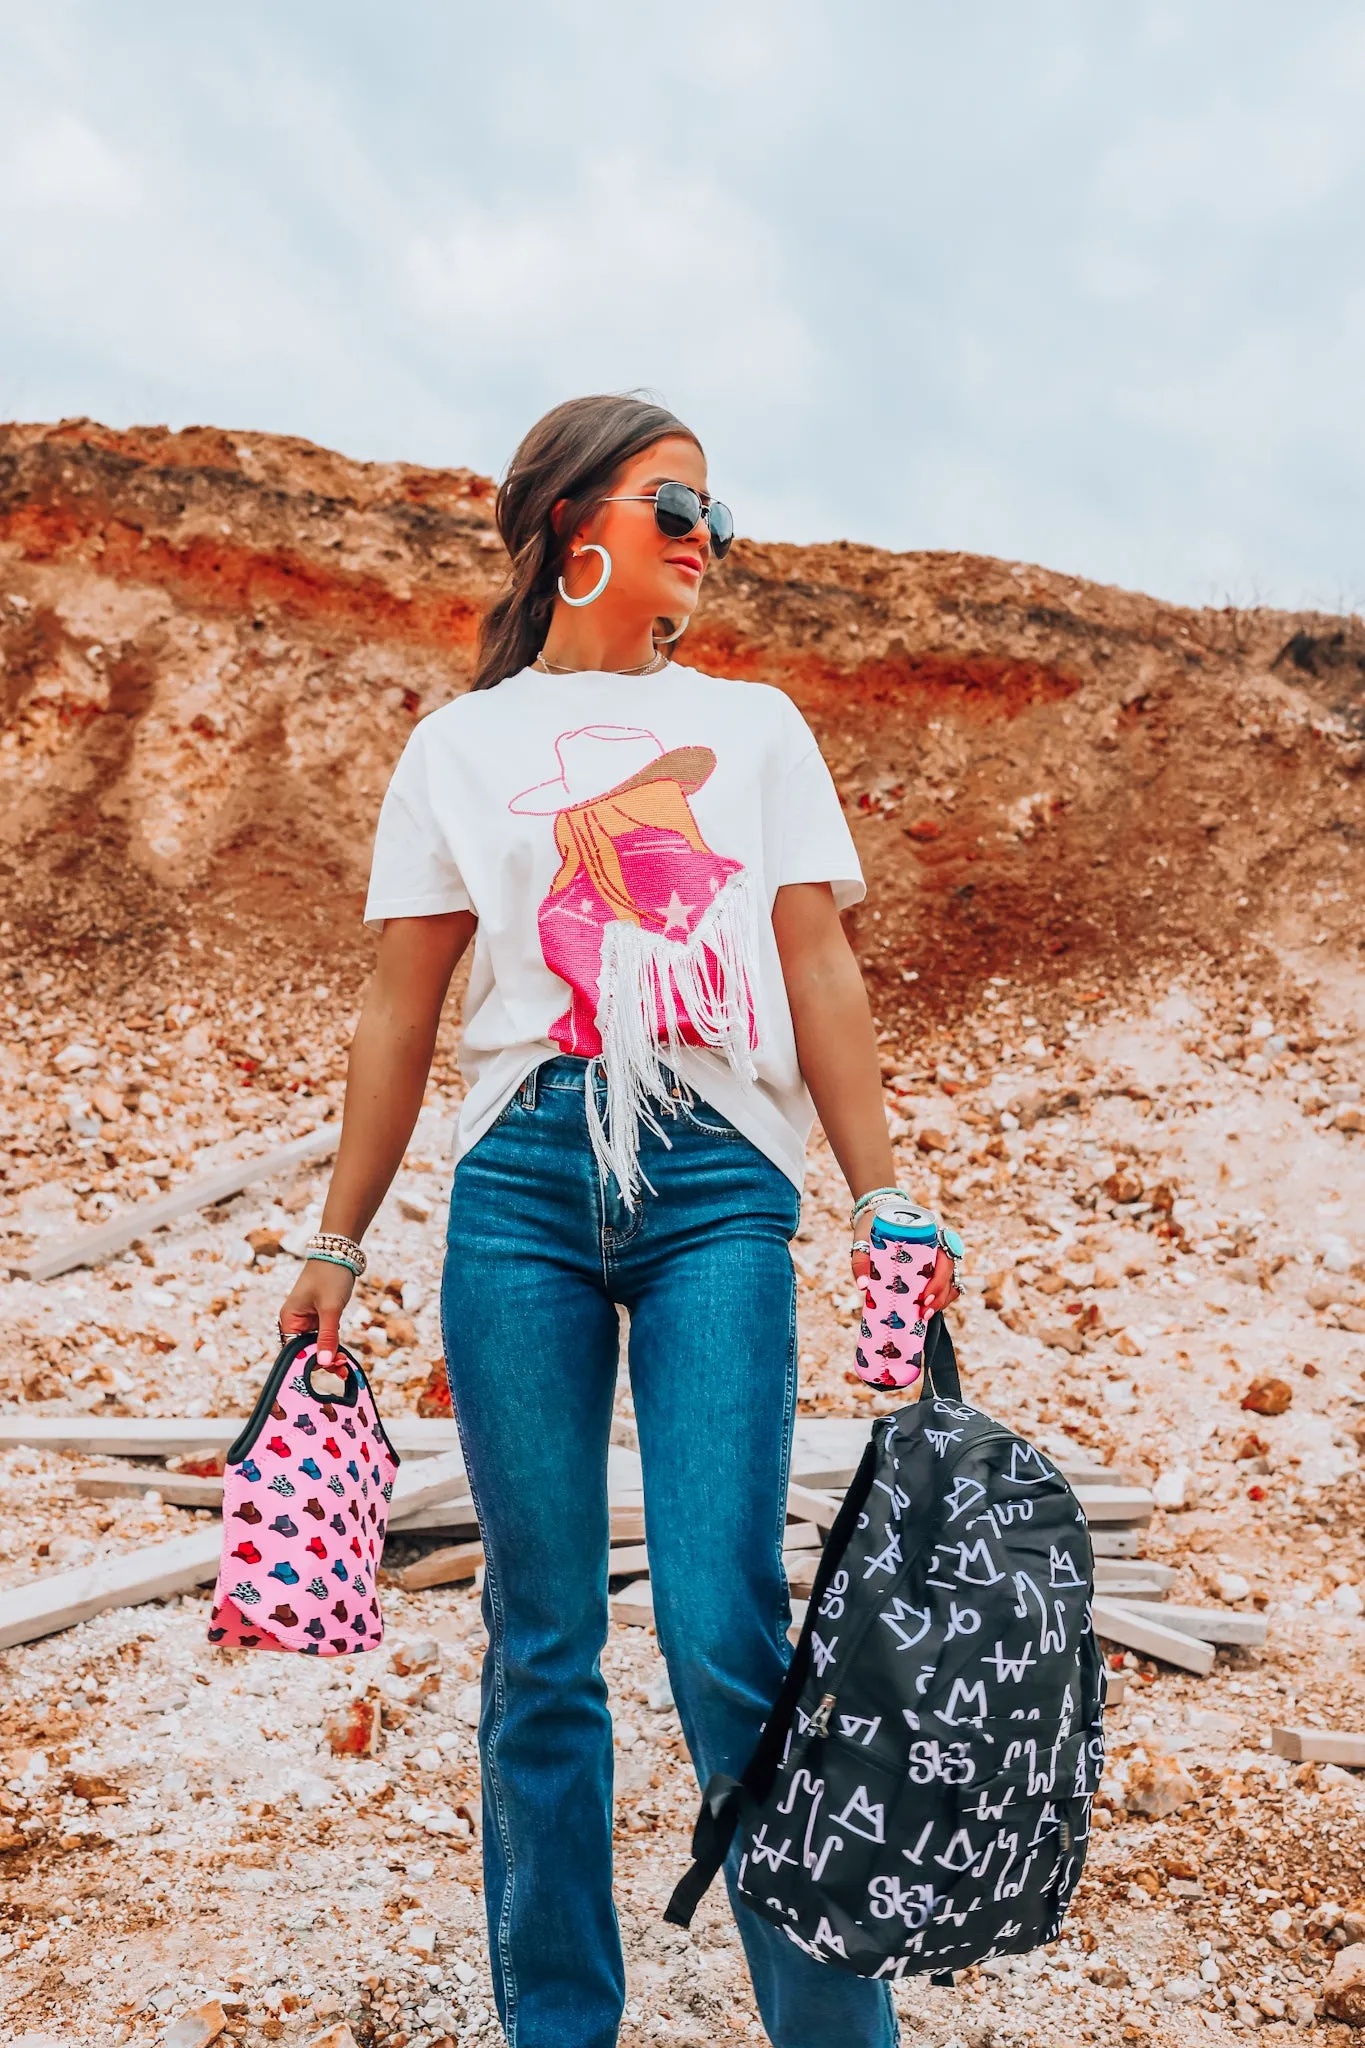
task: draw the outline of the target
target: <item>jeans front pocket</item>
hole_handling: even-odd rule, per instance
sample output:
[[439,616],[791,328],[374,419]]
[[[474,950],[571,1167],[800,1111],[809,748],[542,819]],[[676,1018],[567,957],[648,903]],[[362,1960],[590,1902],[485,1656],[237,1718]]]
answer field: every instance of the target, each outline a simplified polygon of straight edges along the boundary
[[684,1095],[677,1101],[677,1111],[684,1124],[699,1135],[714,1140],[747,1142],[741,1132],[715,1108],[701,1097],[693,1095],[690,1100]]
[[529,1074],[519,1083],[487,1128],[481,1135],[479,1142],[511,1120],[518,1110],[532,1115],[538,1106],[540,1087],[539,1069],[533,1068]]

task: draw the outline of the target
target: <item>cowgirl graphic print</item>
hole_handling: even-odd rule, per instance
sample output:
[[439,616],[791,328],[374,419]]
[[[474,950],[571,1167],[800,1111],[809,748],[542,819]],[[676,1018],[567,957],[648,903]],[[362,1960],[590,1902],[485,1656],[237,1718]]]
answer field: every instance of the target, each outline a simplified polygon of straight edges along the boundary
[[787,696],[770,686],[714,679],[673,664],[649,677],[522,674],[445,706],[416,727],[384,797],[365,921],[471,912],[478,918],[460,1061],[468,1086],[456,1133],[456,1159],[473,1146],[538,1062],[561,1051],[599,1064],[606,1081],[606,1114],[598,1119],[596,1089],[584,1089],[598,1163],[632,1203],[639,1193],[638,1130],[671,1095],[666,1068],[721,1113],[800,1185],[812,1109],[800,1074],[770,912],[778,887],[827,881],[841,909],[862,897],[862,875],[837,795],[811,732]]
[[605,1125],[598,1119],[595,1091],[588,1091],[590,1132],[600,1165],[630,1197],[638,1190],[638,1122],[667,1092],[663,1056],[672,1064],[681,1044],[708,1046],[724,1055],[742,1082],[755,1078],[751,1052],[758,1046],[752,984],[756,973],[751,890],[742,862],[715,853],[703,838],[688,800],[713,773],[717,757],[707,747],[685,746],[668,752],[655,734],[639,727],[590,726],[560,734],[554,744],[560,775],[515,796],[509,808],[520,815],[552,815],[559,865],[537,914],[544,962],[568,985],[569,1003],[548,1034],[563,1052],[602,1059],[609,1093]]

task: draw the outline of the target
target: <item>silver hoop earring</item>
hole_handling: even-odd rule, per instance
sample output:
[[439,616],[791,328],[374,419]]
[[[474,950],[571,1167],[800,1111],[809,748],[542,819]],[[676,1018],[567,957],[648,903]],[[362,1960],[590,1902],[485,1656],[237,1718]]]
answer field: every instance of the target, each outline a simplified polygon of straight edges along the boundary
[[576,555],[591,552],[601,556],[603,566],[598,582],[586,596],[576,598],[571,596],[566,588],[562,574],[556,579],[559,597],[569,606],[579,608],[589,605],[598,599],[606,589],[612,573],[612,559],[607,550],[599,545],[590,543],[572,551]]
[[671,644],[683,636],[690,624],[690,615],[683,619],[683,624],[668,636],[655,636],[655,645],[659,646]]

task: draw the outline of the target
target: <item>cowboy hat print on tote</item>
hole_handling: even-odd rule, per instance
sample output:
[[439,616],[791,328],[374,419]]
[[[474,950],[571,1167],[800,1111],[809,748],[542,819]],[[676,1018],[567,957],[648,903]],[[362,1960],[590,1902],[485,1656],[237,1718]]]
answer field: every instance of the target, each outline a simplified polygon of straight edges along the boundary
[[688,1044],[719,1050],[739,1076],[750,1080],[757,1041],[753,995],[756,943],[751,890],[743,864],[712,851],[702,835],[688,801],[715,770],[716,756],[707,746],[665,748],[652,731],[625,725],[590,725],[559,734],[555,742],[555,774],[514,796],[507,808],[517,815],[551,817],[560,864],[537,914],[544,963],[570,987],[570,1003],[548,1034],[568,1054],[602,1059],[608,1087],[605,1124],[597,1118],[594,1089],[587,1095],[596,1156],[630,1199],[638,1188],[638,1122],[649,1100],[667,1100],[661,1051]]

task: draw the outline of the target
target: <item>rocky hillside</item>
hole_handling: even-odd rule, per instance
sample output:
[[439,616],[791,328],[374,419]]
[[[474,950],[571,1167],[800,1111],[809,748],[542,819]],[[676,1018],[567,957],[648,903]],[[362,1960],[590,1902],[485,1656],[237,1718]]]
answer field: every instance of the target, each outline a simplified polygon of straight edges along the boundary
[[[1105,1718],[1110,1757],[1083,1881],[1057,1944],[895,1993],[906,2035],[929,2048],[1358,2041],[1365,1996],[1365,1779],[1271,1750],[1272,1725],[1358,1731],[1365,1688],[1365,1166],[1358,905],[1365,748],[1365,632],[1358,621],[1175,609],[1031,568],[957,556],[738,544],[709,590],[685,659],[788,687],[825,743],[873,884],[853,924],[878,1000],[897,1177],[963,1227],[970,1255],[953,1326],[971,1398],[1053,1450],[1153,1486],[1140,1554],[1231,1643],[1201,1679],[1108,1642],[1130,1690]],[[349,462],[302,443],[212,431],[112,433],[84,423],[0,430],[0,867],[0,1415],[0,1592],[197,1529],[150,1458],[113,1497],[84,1449],[28,1448],[25,1419],[244,1415],[275,1355],[277,1311],[322,1204],[327,1171],[304,1166],[154,1231],[109,1263],[40,1283],[12,1273],[34,1253],[335,1114],[357,993],[371,952],[359,905],[381,786],[413,720],[466,685],[478,616],[502,573],[486,478]],[[148,2039],[455,2048],[494,2031],[479,1894],[478,1593],[385,1584],[386,1659],[343,1672],[209,1649],[198,1598],[121,1609],[0,1654],[0,1935],[6,2040],[90,2045]],[[688,1940],[659,1917],[686,1856],[697,1792],[654,1635],[618,1604],[603,1659],[615,1723],[616,1859],[630,1994],[621,2048],[741,2043],[760,2033],[730,1920],[714,1894]],[[345,1321],[390,1417],[439,1398],[439,1287],[458,1076],[446,1037],[406,1161],[367,1238],[371,1264]],[[796,1244],[801,1416],[871,1417],[894,1406],[851,1371],[860,1300],[849,1288],[847,1194],[826,1145],[814,1144]]]
[[[892,554],[843,542],[803,548],[740,541],[713,578],[680,660],[785,686],[818,730],[849,808],[874,888],[853,924],[889,1025],[912,1022],[926,994],[953,1009],[993,973],[1078,993],[1117,992],[1159,958],[1252,962],[1263,973],[1310,942],[1353,949],[1365,788],[1365,628],[1358,619],[1178,608],[1034,567],[948,553]],[[381,787],[413,721],[467,685],[478,617],[503,574],[489,480],[471,473],[356,463],[298,440],[209,429],[113,431],[75,421],[0,429],[0,844],[15,944],[57,959],[124,958],[144,975],[173,928],[230,917],[327,959],[362,944],[355,919]]]

